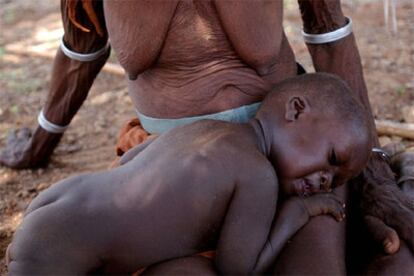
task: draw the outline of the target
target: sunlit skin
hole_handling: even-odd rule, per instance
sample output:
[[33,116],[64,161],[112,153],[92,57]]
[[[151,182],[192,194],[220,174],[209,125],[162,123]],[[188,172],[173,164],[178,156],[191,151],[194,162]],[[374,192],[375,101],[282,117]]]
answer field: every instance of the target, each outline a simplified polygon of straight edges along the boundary
[[[297,74],[294,53],[284,32],[283,23],[284,1],[197,0],[107,1],[83,0],[61,0],[64,35],[64,41],[69,48],[80,53],[92,53],[104,47],[109,37],[112,48],[126,72],[129,94],[135,108],[145,115],[161,118],[178,118],[213,113],[263,100],[274,84]],[[278,274],[344,274],[355,265],[345,260],[356,255],[345,250],[345,245],[359,244],[360,249],[368,247],[366,241],[373,237],[381,245],[387,236],[392,236],[394,246],[402,238],[414,253],[414,212],[411,202],[396,184],[393,173],[386,162],[377,153],[373,155],[357,186],[360,192],[353,191],[346,196],[337,189],[337,194],[351,206],[358,206],[353,213],[355,218],[361,212],[372,234],[358,242],[358,235],[365,227],[362,221],[357,225],[346,224],[346,228],[359,228],[355,235],[345,235],[345,224],[338,224],[322,216],[316,217],[299,232],[277,260]],[[49,93],[43,108],[46,118],[57,125],[68,125],[86,98],[95,78],[109,57],[109,53],[92,62],[82,62],[70,59],[58,48],[50,80]],[[354,35],[350,35],[333,43],[317,44],[306,44],[316,72],[330,72],[341,77],[352,88],[349,92],[363,105],[369,114],[370,122],[374,127],[374,117],[370,107],[360,59]],[[26,128],[10,134],[6,145],[0,149],[0,165],[17,169],[41,167],[47,164],[62,135],[47,132],[41,126],[32,131]],[[304,31],[311,34],[327,33],[344,26],[347,21],[341,9],[341,0],[298,0]],[[401,261],[391,274],[403,274],[414,270],[414,254],[409,254],[409,264],[397,256]],[[398,246],[384,247],[385,253],[394,254],[399,250]],[[376,131],[372,126],[371,135],[375,146],[379,146]],[[308,251],[316,249],[321,254],[309,255]],[[309,241],[309,247],[304,246],[300,239]],[[319,262],[319,256],[323,256],[326,262]],[[354,198],[362,199],[355,203]]]
[[[324,193],[337,185],[333,181],[338,175],[346,179],[358,174],[368,160],[371,146],[368,130],[360,129],[366,135],[354,136],[355,131],[336,119],[335,124],[344,126],[333,130],[323,126],[326,118],[311,106],[312,100],[295,89],[276,101],[270,100],[260,108],[258,115],[247,124],[234,124],[226,122],[206,120],[174,129],[149,142],[134,149],[123,160],[124,165],[109,171],[70,178],[55,185],[38,196],[30,205],[21,226],[16,232],[9,250],[9,274],[13,275],[30,273],[39,274],[131,273],[142,267],[163,261],[214,249],[216,253],[215,266],[221,274],[246,274],[266,272],[272,265],[284,245],[313,215],[329,214],[340,222],[344,217],[344,204],[332,193]],[[330,76],[318,74],[296,78],[285,83],[285,88],[298,82],[315,78],[322,84],[328,82],[342,86],[342,81]],[[312,187],[305,191],[305,187],[298,188],[299,178],[312,180]],[[279,182],[285,199],[277,205]],[[279,139],[292,139],[292,143],[281,146]],[[300,138],[294,138],[298,133],[303,133]],[[363,127],[364,116],[359,127]]]

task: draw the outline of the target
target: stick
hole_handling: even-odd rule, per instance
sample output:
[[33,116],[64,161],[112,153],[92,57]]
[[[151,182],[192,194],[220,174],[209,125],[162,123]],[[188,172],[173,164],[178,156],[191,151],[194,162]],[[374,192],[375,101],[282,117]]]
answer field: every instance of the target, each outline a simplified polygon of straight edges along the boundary
[[414,140],[414,124],[410,123],[401,123],[393,121],[387,120],[375,120],[377,132],[380,135],[394,135]]

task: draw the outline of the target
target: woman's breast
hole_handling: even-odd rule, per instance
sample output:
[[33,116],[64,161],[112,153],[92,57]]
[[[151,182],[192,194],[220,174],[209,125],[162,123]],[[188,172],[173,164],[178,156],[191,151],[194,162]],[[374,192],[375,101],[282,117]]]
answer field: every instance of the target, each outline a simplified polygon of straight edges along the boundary
[[271,81],[258,74],[254,69],[250,67],[237,55],[221,25],[220,21],[213,5],[210,1],[181,1],[170,24],[169,30],[158,58],[151,68],[142,73],[136,81],[130,81],[130,94],[137,110],[144,115],[161,118],[178,118],[213,113],[261,101],[271,88]]

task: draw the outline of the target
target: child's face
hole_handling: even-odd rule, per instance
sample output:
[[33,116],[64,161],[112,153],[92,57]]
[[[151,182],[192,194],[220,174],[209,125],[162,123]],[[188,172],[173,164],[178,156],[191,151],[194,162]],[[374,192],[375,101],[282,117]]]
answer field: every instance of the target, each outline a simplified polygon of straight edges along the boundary
[[357,137],[356,132],[348,130],[339,122],[334,120],[320,120],[314,117],[314,121],[299,125],[290,129],[287,141],[279,151],[277,157],[277,165],[279,181],[282,192],[287,195],[294,195],[305,196],[321,192],[327,192],[337,186],[341,185],[351,178],[356,176],[364,167],[368,159],[370,152],[370,143],[367,138]]

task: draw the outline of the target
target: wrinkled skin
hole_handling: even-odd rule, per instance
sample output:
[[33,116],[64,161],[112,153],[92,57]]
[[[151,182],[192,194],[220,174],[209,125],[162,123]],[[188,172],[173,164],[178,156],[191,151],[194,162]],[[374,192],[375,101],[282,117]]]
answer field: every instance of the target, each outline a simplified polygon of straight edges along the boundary
[[[372,166],[368,166],[364,171],[363,175],[367,178],[365,185],[356,189],[361,189],[361,201],[360,205],[369,221],[369,216],[373,216],[382,220],[382,222],[379,221],[370,226],[370,229],[375,229],[379,232],[389,233],[389,239],[394,240],[393,236],[395,235],[394,230],[398,233],[399,238],[405,240],[410,248],[414,248],[413,235],[414,237],[414,226],[409,222],[413,221],[414,217],[413,213],[414,209],[412,199],[409,194],[403,193],[393,180],[381,179],[381,186],[369,180],[374,178],[374,174],[378,175],[379,171]],[[386,246],[384,239],[379,239],[378,242],[382,242],[385,246],[385,252],[389,254],[395,253],[400,248],[397,246]],[[370,163],[376,164],[374,163],[384,162],[376,160]],[[388,169],[391,174],[391,170],[387,167],[383,166],[383,170]],[[374,238],[378,237],[374,232]]]
[[[192,2],[180,2],[179,8],[175,9],[176,1],[162,1],[162,5],[153,0],[145,7],[140,7],[139,1],[129,2],[129,8],[116,5],[125,1],[107,1],[104,19],[102,2],[94,2],[103,31],[103,37],[97,34],[92,23],[84,16],[77,17],[81,24],[89,28],[92,32],[86,33],[69,24],[66,13],[62,8],[65,32],[65,41],[73,50],[84,53],[93,52],[103,47],[108,37],[107,28],[115,50],[128,74],[130,94],[137,108],[146,115],[173,118],[215,112],[261,100],[273,84],[295,73],[294,56],[282,30],[282,1],[270,2],[269,6],[242,4],[249,2],[238,1],[238,5],[231,1],[200,1],[197,10],[190,6]],[[378,229],[378,233],[386,233],[390,240],[396,241],[394,229],[413,252],[414,246],[414,212],[406,197],[396,185],[393,174],[389,167],[380,157],[373,155],[367,171],[362,175],[354,193],[362,193],[360,206],[364,215],[376,217],[380,220],[366,219],[369,229]],[[85,99],[94,79],[104,64],[109,54],[94,62],[82,63],[68,59],[58,50],[52,75],[50,92],[44,108],[46,117],[53,123],[64,125],[69,123]],[[316,71],[334,73],[344,79],[352,89],[353,96],[361,102],[370,113],[370,108],[360,60],[354,37],[351,35],[337,42],[321,45],[307,45]],[[50,134],[38,128],[29,139],[26,134],[27,145],[10,141],[0,156],[0,164],[16,168],[30,168],[45,164],[60,139],[60,135]],[[310,33],[321,33],[333,30],[344,25],[346,21],[342,13],[339,0],[298,0],[305,30]],[[331,234],[345,232],[322,217],[311,221],[297,236],[311,237],[316,249],[321,239],[334,241],[339,247],[343,245],[344,236]],[[320,265],[322,271],[329,274],[343,274],[345,269],[341,263],[338,270],[324,269],[324,265],[345,259],[344,253],[331,248],[327,245],[319,250],[331,258],[332,262],[327,261]],[[217,52],[204,55],[205,50],[200,47],[204,38],[210,38],[209,43],[218,43],[206,48]],[[288,255],[292,265],[302,261],[296,252]],[[375,233],[379,243],[383,245],[384,235]],[[385,247],[392,254],[399,246]],[[230,67],[234,75],[221,75]],[[373,127],[372,140],[378,145],[376,134]],[[191,23],[184,26],[177,24],[181,19]],[[189,50],[175,56],[177,48]],[[116,37],[122,33],[131,33],[130,37]],[[124,16],[136,10],[135,16]],[[203,76],[211,74],[212,78],[206,80]],[[200,80],[201,83],[187,81],[192,79]],[[312,234],[313,223],[318,225]],[[328,232],[328,236],[320,237],[323,232]],[[216,85],[213,89],[202,85]],[[319,263],[317,258],[309,263]],[[153,16],[162,12],[165,16]],[[127,45],[135,45],[134,50]],[[177,79],[184,83],[174,83]],[[81,4],[78,9],[82,15]],[[138,30],[137,25],[145,27]],[[214,20],[205,24],[207,19]],[[230,83],[221,83],[230,79]],[[185,62],[179,63],[183,57]],[[250,80],[246,84],[242,80]]]
[[[361,200],[361,207],[368,210],[366,220],[372,221],[379,217],[384,217],[388,225],[381,227],[381,220],[372,223],[378,227],[370,226],[374,235],[379,237],[382,235],[374,232],[391,233],[389,239],[395,240],[397,235],[391,227],[395,228],[401,238],[407,241],[409,247],[413,248],[413,243],[411,239],[414,235],[414,227],[406,222],[413,220],[414,200],[414,152],[405,149],[404,145],[400,143],[393,143],[385,146],[384,149],[390,155],[390,166],[395,173],[399,188],[391,182],[384,181],[384,185],[383,189],[377,189],[373,184],[365,186],[361,194],[366,197]],[[387,239],[383,239],[385,253],[393,253],[397,251],[399,247],[394,246],[398,243],[392,243]],[[378,172],[370,166],[365,171],[366,174],[377,174]],[[385,198],[384,202],[373,202],[372,199],[379,196]],[[397,215],[393,214],[393,208],[392,203],[399,206]],[[407,224],[404,228],[400,226],[405,222]],[[399,192],[400,188],[403,193]],[[376,231],[373,229],[379,229]]]

